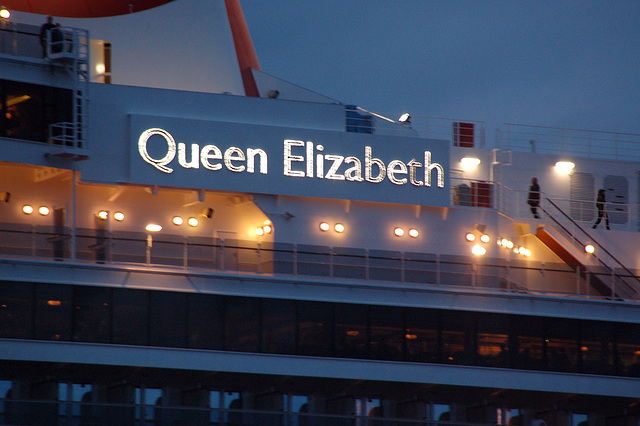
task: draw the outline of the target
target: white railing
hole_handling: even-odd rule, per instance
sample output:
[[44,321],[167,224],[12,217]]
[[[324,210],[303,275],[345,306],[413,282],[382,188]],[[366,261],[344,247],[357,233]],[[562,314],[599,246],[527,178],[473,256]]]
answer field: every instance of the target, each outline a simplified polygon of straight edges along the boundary
[[518,124],[505,124],[504,134],[497,138],[497,147],[522,152],[534,152],[547,154],[568,155],[582,157],[621,161],[640,161],[640,134],[619,133],[589,130],[584,130],[524,125]]

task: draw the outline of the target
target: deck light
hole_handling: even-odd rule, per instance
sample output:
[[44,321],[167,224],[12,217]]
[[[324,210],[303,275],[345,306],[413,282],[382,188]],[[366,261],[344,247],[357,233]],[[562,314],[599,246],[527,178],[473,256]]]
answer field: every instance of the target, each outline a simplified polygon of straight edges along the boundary
[[33,213],[34,212],[34,208],[30,205],[24,205],[22,208],[23,213],[29,215]]
[[402,237],[404,234],[404,229],[400,228],[401,227],[396,227],[394,230],[394,235],[398,237]]
[[480,241],[484,243],[488,243],[490,241],[490,237],[486,234],[482,234],[480,237]]
[[335,223],[334,229],[337,233],[341,233],[344,232],[345,228],[343,224],[339,223],[337,223],[336,225]]
[[190,217],[187,222],[189,226],[194,227],[196,227],[197,226],[199,222],[198,222],[197,218],[193,217]]
[[481,162],[481,160],[477,158],[469,157],[465,157],[460,160],[462,168],[467,171],[470,171],[475,169]]
[[486,253],[486,249],[483,247],[477,244],[472,248],[472,254],[479,256],[487,254]]
[[595,248],[592,244],[588,244],[584,246],[584,249],[585,253],[592,254],[595,252]]
[[556,170],[560,173],[564,175],[569,175],[575,166],[574,162],[558,161],[555,165]]
[[263,229],[265,233],[270,234],[272,231],[272,227],[270,225],[267,225],[263,226]]
[[471,242],[475,241],[476,237],[474,233],[470,232],[465,235],[465,239],[469,242]]
[[179,216],[175,216],[174,218],[173,216],[172,222],[174,225],[179,226],[183,224],[184,222],[183,218]]
[[117,221],[123,221],[125,217],[124,213],[120,212],[115,212],[114,215],[114,219]]
[[7,20],[10,18],[11,14],[9,10],[4,6],[0,7],[0,18]]
[[259,237],[260,236],[264,235],[264,229],[262,228],[256,228],[256,233]]
[[149,232],[158,232],[162,230],[162,226],[157,224],[148,224],[145,229]]
[[102,210],[98,212],[97,217],[102,220],[107,220],[109,215],[107,210]]
[[409,230],[409,236],[413,238],[417,238],[419,235],[419,231],[417,229],[413,228]]
[[45,206],[41,206],[38,211],[40,215],[45,216],[49,214],[50,213],[50,209],[49,208]]
[[319,225],[320,230],[324,232],[328,231],[330,228],[329,224],[326,222],[321,222]]

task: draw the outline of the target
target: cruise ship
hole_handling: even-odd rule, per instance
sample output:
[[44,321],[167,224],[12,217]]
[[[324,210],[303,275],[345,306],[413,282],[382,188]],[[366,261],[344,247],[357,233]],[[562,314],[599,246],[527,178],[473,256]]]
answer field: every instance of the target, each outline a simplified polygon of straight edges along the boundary
[[[343,102],[303,88],[262,71],[239,0],[137,0],[97,2],[86,0],[11,0],[0,13],[0,424],[12,425],[492,425],[607,426],[640,424],[640,135],[508,124],[489,136],[482,121],[394,115]],[[190,23],[168,32],[161,22]]]

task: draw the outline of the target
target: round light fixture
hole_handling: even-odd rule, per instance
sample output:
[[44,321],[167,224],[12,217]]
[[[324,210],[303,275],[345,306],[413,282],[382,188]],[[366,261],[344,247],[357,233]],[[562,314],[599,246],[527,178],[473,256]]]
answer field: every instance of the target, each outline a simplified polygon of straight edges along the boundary
[[197,226],[199,222],[198,222],[197,218],[193,217],[190,217],[187,222],[189,226],[194,227],[196,227]]
[[173,216],[172,222],[174,225],[179,226],[183,224],[184,222],[183,218],[179,216],[175,216],[174,218]]
[[321,222],[319,225],[320,230],[324,232],[328,231],[330,228],[329,224],[326,222]]
[[345,228],[343,224],[339,223],[337,223],[336,225],[335,223],[334,229],[337,233],[341,233],[344,232]]
[[34,208],[30,205],[24,205],[22,208],[23,213],[29,215],[33,213],[34,212]]
[[419,231],[417,229],[413,228],[409,230],[409,236],[413,238],[417,238],[419,235]]
[[403,228],[397,227],[394,230],[394,235],[398,237],[402,237],[403,236],[405,232]]
[[120,212],[115,212],[114,215],[114,219],[117,221],[123,221],[125,217],[124,213]]

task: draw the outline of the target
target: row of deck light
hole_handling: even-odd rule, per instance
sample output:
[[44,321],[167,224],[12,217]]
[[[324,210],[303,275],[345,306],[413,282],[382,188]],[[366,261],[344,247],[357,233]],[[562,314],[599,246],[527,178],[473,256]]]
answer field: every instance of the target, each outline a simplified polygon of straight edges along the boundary
[[[345,226],[341,223],[338,223],[334,224],[333,228],[336,233],[343,233],[345,230]],[[324,232],[328,232],[331,228],[330,224],[326,222],[321,222],[319,225],[320,230]]]
[[[404,229],[400,227],[396,227],[394,230],[394,235],[397,237],[402,237],[406,234]],[[419,231],[414,228],[410,228],[407,234],[412,238],[417,238],[419,235]]]
[[[22,208],[22,212],[27,215],[31,215],[35,212],[35,208],[33,206],[29,205],[24,205]],[[39,214],[43,216],[47,216],[50,212],[50,208],[46,206],[40,206],[37,210]]]
[[264,225],[261,227],[256,228],[256,233],[258,236],[262,236],[266,234],[270,234],[272,232],[273,228],[270,221],[266,221]]
[[514,253],[522,255],[526,257],[530,256],[532,251],[522,246],[513,245],[515,244],[511,241],[505,238],[498,238],[497,244],[502,247],[506,249],[513,250]]
[[[97,217],[102,220],[107,220],[109,217],[109,211],[105,210],[102,210],[97,213]],[[121,211],[116,211],[113,215],[114,220],[118,221],[119,222],[124,221],[125,217],[124,213],[120,212]]]
[[[470,243],[474,243],[478,240],[483,244],[489,243],[491,238],[488,234],[484,233],[485,225],[476,225],[476,229],[479,236],[477,236],[475,231],[466,233],[465,236],[465,240]],[[478,256],[482,256],[486,254],[486,249],[482,244],[475,243],[471,250],[472,254]]]

